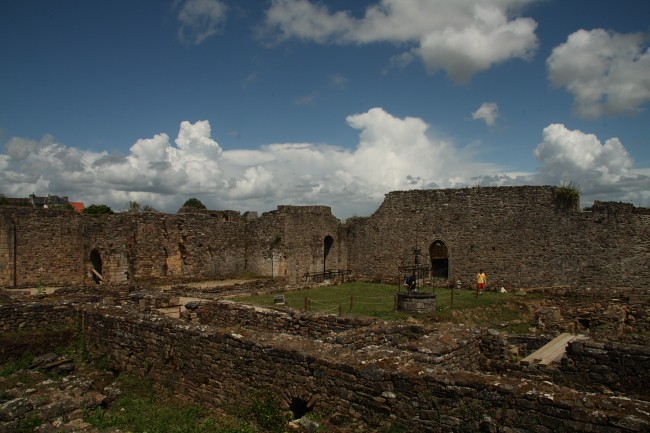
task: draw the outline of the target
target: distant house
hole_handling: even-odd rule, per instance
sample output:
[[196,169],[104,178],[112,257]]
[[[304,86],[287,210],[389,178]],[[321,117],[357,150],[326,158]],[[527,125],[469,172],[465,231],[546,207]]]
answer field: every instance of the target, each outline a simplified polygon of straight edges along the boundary
[[85,206],[83,202],[69,202],[69,203],[74,209],[77,213],[83,213]]
[[28,197],[31,201],[33,207],[42,208],[47,208],[68,206],[69,204],[68,197],[61,197],[54,195],[50,195],[49,193],[47,197],[40,197],[32,194]]
[[84,202],[69,202],[69,201],[67,196],[62,197],[55,195],[37,196],[33,193],[27,198],[16,198],[6,197],[0,194],[3,202],[8,205],[19,206],[24,206],[40,208],[63,208],[72,207],[77,212],[81,213],[85,208]]

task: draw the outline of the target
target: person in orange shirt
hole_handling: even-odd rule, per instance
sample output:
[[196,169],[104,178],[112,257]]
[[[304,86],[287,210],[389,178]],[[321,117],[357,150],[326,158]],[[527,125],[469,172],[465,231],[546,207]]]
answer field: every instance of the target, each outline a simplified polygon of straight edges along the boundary
[[487,281],[487,276],[482,269],[481,269],[477,275],[476,279],[477,281],[477,295],[481,295],[483,292],[483,290]]

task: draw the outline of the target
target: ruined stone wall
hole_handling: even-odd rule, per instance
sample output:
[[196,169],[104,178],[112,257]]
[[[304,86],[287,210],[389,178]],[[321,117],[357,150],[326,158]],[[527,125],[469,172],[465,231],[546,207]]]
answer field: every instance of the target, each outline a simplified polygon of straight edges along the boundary
[[47,328],[63,327],[72,326],[75,320],[75,308],[73,304],[49,304],[34,302],[27,303],[15,303],[4,305],[0,305],[0,331],[5,332],[15,332],[39,330]]
[[397,419],[408,431],[476,431],[480,428],[512,427],[545,433],[555,431],[605,431],[613,433],[647,430],[650,426],[650,403],[582,392],[543,382],[534,382],[469,372],[436,370],[434,366],[412,362],[407,365],[396,365],[374,358],[362,362],[344,352],[327,353],[317,341],[304,339],[298,344],[284,345],[282,339],[264,339],[261,333],[256,335],[240,330],[234,332],[205,325],[189,326],[162,319],[151,320],[122,310],[88,309],[84,312],[84,333],[89,350],[97,356],[105,356],[113,368],[147,376],[160,383],[174,384],[176,394],[213,407],[245,402],[257,390],[267,389],[286,399],[298,398],[314,402],[314,410],[321,414],[336,414],[343,419],[360,419],[373,426]]
[[[225,221],[213,216],[202,216],[198,214],[189,214],[171,218],[176,231],[180,237],[171,241],[168,249],[180,252],[182,275],[201,278],[225,277],[231,275],[241,275],[247,271],[246,263],[248,255],[252,252],[247,251],[246,238],[246,227],[241,218],[231,218]],[[171,234],[171,224],[169,224]]]
[[650,334],[650,289],[644,288],[610,288],[573,290],[569,289],[552,289],[544,289],[545,305],[536,314],[537,327],[541,332],[554,333],[567,332],[584,334],[602,341],[613,340],[635,344],[647,344]]
[[81,283],[83,262],[82,224],[80,218],[74,211],[50,209],[38,209],[8,206],[0,206],[0,220],[3,224],[0,228],[0,273],[3,277],[0,284],[11,286],[21,286],[68,285]]
[[397,191],[389,193],[379,209],[369,218],[353,218],[347,223],[349,267],[366,279],[394,282],[401,259],[413,261],[413,248],[421,248],[424,263],[428,263],[430,247],[434,241],[443,241],[448,248],[449,264],[449,279],[473,283],[478,269],[484,269],[488,276],[488,287],[534,287],[546,285],[567,285],[578,287],[631,285],[641,288],[650,277],[650,268],[644,264],[650,263],[650,214],[631,206],[596,203],[592,212],[581,212],[575,207],[564,207],[555,187],[477,187],[462,189]]
[[266,332],[275,332],[292,334],[312,338],[323,338],[333,333],[338,333],[348,330],[366,326],[373,322],[372,318],[342,316],[342,317],[326,314],[320,314],[295,310],[280,310],[256,307],[227,301],[219,301],[200,305],[196,310],[198,323],[216,325],[222,327],[236,326]]
[[608,342],[589,340],[578,340],[570,342],[567,346],[565,355],[559,364],[544,365],[533,362],[522,363],[518,361],[550,341],[552,337],[512,337],[504,334],[484,332],[481,337],[481,354],[486,358],[482,365],[488,371],[531,380],[545,380],[590,392],[614,391],[648,401],[650,397],[650,349],[646,346],[615,342]]
[[75,335],[77,314],[73,304],[47,304],[33,302],[17,304],[0,305],[0,362],[19,359],[26,353],[37,355],[66,346],[73,341]]
[[[133,248],[136,243],[135,230],[129,219],[125,219],[122,215],[100,215],[98,216],[84,216],[84,247],[82,251],[84,262],[84,269],[83,276],[85,284],[95,285],[96,282],[91,272],[93,269],[100,274],[103,283],[112,284],[126,284],[135,273],[135,263],[133,255]],[[96,263],[91,263],[91,254],[95,259]]]
[[[272,211],[263,214],[261,218],[248,222],[247,227],[247,236],[246,240],[247,250],[252,252],[248,254],[247,269],[254,274],[273,276],[286,277],[295,270],[295,267],[290,269],[288,262],[288,256],[290,251],[286,243],[286,222],[284,217],[277,211]],[[255,250],[256,254],[252,253]]]
[[[290,253],[288,254],[289,268],[295,267],[295,275],[300,277],[309,272],[322,272],[326,269],[338,269],[340,265],[340,255],[338,239],[338,229],[339,221],[331,215],[330,208],[325,206],[278,206],[279,213],[284,215],[285,221],[285,244]],[[324,240],[329,235],[332,239],[333,243],[328,253],[326,262],[324,262]]]
[[14,261],[15,257],[15,225],[12,219],[6,216],[0,216],[0,286],[13,286],[15,282],[14,280],[15,276],[15,265]]
[[[0,213],[0,284],[7,286],[96,284],[98,280],[91,270],[100,274],[102,283],[117,284],[151,279],[202,278],[222,278],[250,273],[288,277],[300,282],[305,273],[322,271],[324,265],[327,269],[339,269],[344,261],[341,248],[342,242],[338,232],[338,221],[327,206],[281,206],[278,211],[268,213],[253,221],[246,221],[235,211],[186,211],[176,215],[157,213],[125,213],[96,216],[80,216],[73,212],[2,206]],[[332,243],[324,263],[324,242],[328,236]]]
[[417,342],[445,334],[444,330],[420,325],[395,322],[384,322],[375,318],[363,317],[339,316],[305,311],[264,308],[225,301],[218,301],[200,305],[195,311],[196,318],[193,322],[237,329],[247,329],[251,331],[277,333],[300,336],[346,347],[355,351],[362,351],[370,347],[382,346],[391,348],[393,357],[398,358],[398,353],[409,359],[413,359],[432,365],[471,370],[478,369],[479,342],[477,336],[455,330],[455,336],[446,338],[444,344],[433,343],[424,348]]
[[583,388],[592,391],[606,389],[635,395],[646,400],[650,400],[650,348],[646,346],[631,345],[623,343],[611,342],[599,342],[587,340],[571,342],[567,348],[566,359],[563,359],[560,368],[566,382],[579,385]]
[[350,272],[359,279],[396,283],[399,265],[412,264],[414,247],[422,250],[421,263],[429,263],[430,248],[434,242],[442,242],[448,249],[448,280],[462,279],[465,286],[471,285],[478,270],[483,268],[488,275],[488,287],[533,287],[562,285],[574,288],[599,287],[644,287],[650,275],[650,211],[625,204],[596,202],[589,213],[563,205],[555,187],[479,187],[462,189],[401,191],[389,193],[379,209],[369,218],[350,218],[343,226],[327,206],[284,206],[250,221],[234,211],[185,211],[176,215],[156,213],[129,213],[92,217],[61,210],[22,208],[10,206],[0,206],[0,284],[6,286],[95,284],[91,270],[100,266],[103,283],[123,283],[154,278],[221,278],[249,273],[287,277],[294,282],[301,281],[305,274],[337,269]]
[[[301,281],[306,273],[321,272],[325,269],[345,269],[346,264],[344,256],[345,252],[339,232],[339,220],[332,215],[329,206],[278,206],[278,211],[264,213],[258,220],[250,222],[250,240],[251,250],[256,252],[250,256],[256,262],[250,263],[252,271],[263,271],[263,275],[270,275],[271,261],[271,254],[273,254],[273,276],[289,276],[292,281]],[[328,236],[332,243],[325,258],[325,240]]]

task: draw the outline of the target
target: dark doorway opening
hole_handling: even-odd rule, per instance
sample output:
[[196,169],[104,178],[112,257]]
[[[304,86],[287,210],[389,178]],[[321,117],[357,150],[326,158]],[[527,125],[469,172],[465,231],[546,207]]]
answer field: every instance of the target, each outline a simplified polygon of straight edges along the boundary
[[330,250],[333,245],[334,241],[332,236],[328,235],[324,238],[323,243],[324,247],[323,262],[323,271],[325,274],[326,270],[326,263]]
[[102,261],[101,256],[97,249],[93,249],[90,254],[90,261],[92,266],[91,273],[94,280],[97,285],[103,280],[102,275]]
[[442,240],[435,240],[429,248],[429,252],[431,263],[432,273],[432,277],[435,278],[447,279],[449,275],[449,257],[447,245]]

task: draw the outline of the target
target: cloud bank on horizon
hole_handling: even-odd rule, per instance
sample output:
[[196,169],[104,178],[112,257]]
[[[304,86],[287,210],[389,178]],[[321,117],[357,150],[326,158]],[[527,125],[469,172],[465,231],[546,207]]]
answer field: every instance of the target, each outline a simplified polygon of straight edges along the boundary
[[[207,120],[183,120],[174,141],[165,132],[135,141],[127,154],[91,151],[66,146],[50,134],[40,138],[11,137],[0,155],[0,184],[6,196],[25,196],[34,191],[46,191],[97,204],[105,203],[117,210],[125,208],[130,200],[172,213],[189,197],[199,197],[209,208],[265,211],[274,209],[279,204],[328,205],[339,218],[373,213],[389,191],[428,188],[450,188],[477,185],[557,185],[563,182],[576,182],[583,190],[583,206],[594,199],[625,201],[650,207],[650,167],[636,167],[624,144],[617,137],[602,137],[555,122],[539,131],[540,140],[532,153],[540,164],[536,172],[514,172],[493,163],[485,162],[468,143],[459,143],[437,131],[421,117],[397,117],[381,107],[367,107],[367,111],[349,114],[344,121],[359,132],[358,142],[350,147],[305,142],[270,143],[255,149],[224,150],[213,135],[212,126]],[[318,44],[363,46],[378,43],[393,43],[397,51],[389,63],[401,68],[418,59],[430,74],[444,72],[455,86],[467,84],[477,75],[512,59],[529,60],[538,53],[537,22],[522,15],[525,7],[540,0],[381,0],[367,8],[360,18],[348,12],[331,12],[323,3],[306,0],[271,0],[258,33],[276,45],[292,39]],[[594,119],[606,116],[624,116],[638,114],[650,100],[650,52],[646,33],[621,34],[601,29],[578,29],[552,50],[546,62],[549,83],[572,96],[574,113],[581,118]],[[178,39],[185,44],[199,44],[221,32],[230,10],[222,0],[188,0],[177,2]],[[468,116],[491,127],[499,124],[502,116],[498,102],[486,101]],[[341,75],[331,75],[332,85],[346,87],[348,79]],[[309,104],[301,98],[295,104]]]
[[93,203],[107,203],[122,209],[130,200],[174,213],[187,198],[198,197],[210,208],[265,211],[274,209],[279,204],[330,205],[335,215],[342,218],[372,214],[389,191],[429,188],[448,188],[484,185],[557,184],[562,181],[576,182],[581,186],[585,198],[605,199],[616,197],[646,205],[650,202],[650,175],[636,168],[622,143],[616,138],[609,138],[603,144],[596,136],[555,124],[545,127],[535,153],[542,167],[535,173],[509,173],[494,165],[482,162],[472,153],[439,136],[421,119],[413,117],[399,118],[380,108],[372,108],[366,112],[347,116],[347,124],[360,131],[358,145],[353,149],[307,143],[279,143],[267,145],[255,150],[223,150],[213,138],[209,121],[182,122],[174,143],[166,133],[135,141],[127,156],[69,148],[47,135],[39,141],[15,137],[5,145],[6,153],[0,155],[1,180],[7,195],[19,195],[30,190],[65,191],[73,197],[81,197]]

